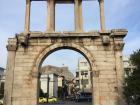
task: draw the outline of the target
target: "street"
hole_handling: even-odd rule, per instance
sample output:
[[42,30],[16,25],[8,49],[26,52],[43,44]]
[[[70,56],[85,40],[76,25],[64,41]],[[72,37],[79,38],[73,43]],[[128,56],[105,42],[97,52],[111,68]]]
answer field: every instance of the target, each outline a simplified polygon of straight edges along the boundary
[[38,104],[41,105],[92,105],[92,102],[80,102],[68,101],[62,101],[60,102],[54,103],[50,104],[52,103],[46,104]]

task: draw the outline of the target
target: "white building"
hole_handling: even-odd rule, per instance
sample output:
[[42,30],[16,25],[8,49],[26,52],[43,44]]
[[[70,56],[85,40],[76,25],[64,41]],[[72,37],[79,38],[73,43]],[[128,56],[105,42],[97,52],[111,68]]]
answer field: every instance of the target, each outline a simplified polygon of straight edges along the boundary
[[44,73],[47,74],[45,73],[49,74],[53,74],[54,73],[60,76],[64,76],[66,80],[70,80],[74,79],[74,75],[73,74],[68,68],[69,67],[58,67],[50,65],[48,65],[43,67],[42,66],[41,73],[44,74]]
[[41,74],[40,81],[40,85],[44,93],[47,93],[47,82],[48,74],[50,78],[49,89],[49,97],[55,96],[56,97],[60,97],[61,92],[60,91],[61,89],[59,88],[62,88],[62,77],[66,77],[64,78],[68,81],[70,81],[74,79],[74,75],[72,74],[68,68],[69,67],[58,67],[50,65],[45,65],[47,66],[42,67],[41,72],[42,76]]
[[45,94],[46,92],[47,94],[48,86],[48,76],[49,78],[49,97],[54,97],[52,96],[57,97],[58,97],[58,75],[54,74],[42,74],[40,78],[40,84],[41,88]]
[[90,68],[89,64],[85,58],[79,58],[78,63],[78,65],[76,73],[76,83],[78,88],[83,92],[91,92],[91,86],[92,88],[91,79],[91,75]]
[[133,71],[135,67],[136,66],[133,66],[131,62],[129,57],[123,57],[123,61],[124,67],[125,77],[130,76]]
[[0,97],[3,97],[4,95],[4,88],[5,80],[5,76],[6,70],[4,68],[0,67]]

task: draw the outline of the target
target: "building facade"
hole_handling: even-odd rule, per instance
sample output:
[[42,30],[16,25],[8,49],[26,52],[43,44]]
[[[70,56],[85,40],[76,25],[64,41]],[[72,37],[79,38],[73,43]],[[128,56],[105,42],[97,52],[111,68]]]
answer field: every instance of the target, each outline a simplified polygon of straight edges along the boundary
[[130,60],[130,57],[128,57],[124,56],[123,59],[124,68],[125,74],[124,73],[125,77],[126,77],[130,76],[132,73],[135,67],[136,66],[133,66]]
[[[69,67],[58,67],[50,65],[48,65],[43,67],[42,67],[41,71],[40,82],[40,86],[44,93],[47,93],[48,92],[47,88],[48,90],[47,86],[48,88],[48,76],[49,78],[49,97],[53,97],[53,96],[57,97],[61,97],[61,96],[57,94],[61,94],[61,90],[63,86],[63,78],[64,76],[66,81],[71,81],[74,77],[74,76],[70,71],[68,68]],[[69,90],[69,87],[68,88]]]
[[4,90],[5,78],[5,72],[6,70],[4,68],[0,67],[0,99],[3,98],[4,94]]
[[[73,73],[67,68],[69,67],[58,67],[50,65],[46,65],[48,66],[44,66],[41,68],[41,72],[42,74],[45,73],[50,74],[54,73],[58,75],[59,76],[63,76],[67,79],[65,80],[72,80],[74,77]],[[61,83],[60,82],[60,84],[61,84]]]
[[92,88],[91,79],[91,73],[89,64],[85,58],[79,58],[78,63],[78,65],[76,73],[76,82],[77,88],[78,88],[83,92],[91,92],[91,86]]
[[43,93],[48,93],[49,91],[49,97],[58,97],[58,75],[54,74],[42,74],[40,78],[40,86],[43,91]]

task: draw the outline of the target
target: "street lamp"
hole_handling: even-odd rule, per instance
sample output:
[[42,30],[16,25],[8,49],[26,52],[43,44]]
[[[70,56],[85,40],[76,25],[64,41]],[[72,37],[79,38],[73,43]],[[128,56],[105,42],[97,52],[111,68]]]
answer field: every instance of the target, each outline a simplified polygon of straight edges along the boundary
[[47,79],[47,102],[48,104],[49,96],[49,86],[50,78],[48,74]]
[[83,71],[81,72],[82,78],[82,92],[84,92],[84,88],[83,79],[84,72]]

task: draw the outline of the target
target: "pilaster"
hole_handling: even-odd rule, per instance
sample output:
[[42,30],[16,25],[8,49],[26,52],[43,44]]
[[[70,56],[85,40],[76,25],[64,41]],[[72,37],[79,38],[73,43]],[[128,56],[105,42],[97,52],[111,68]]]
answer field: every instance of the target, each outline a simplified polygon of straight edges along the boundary
[[8,54],[7,60],[6,77],[5,89],[3,90],[5,90],[4,95],[4,105],[12,105],[12,98],[13,90],[14,76],[15,61],[16,52],[17,48],[16,42],[17,43],[16,39],[12,38],[14,39],[9,39],[9,42],[7,46]]
[[112,30],[113,39],[114,43],[113,41],[114,45],[114,50],[115,62],[115,66],[116,64],[115,68],[117,75],[116,73],[117,83],[118,97],[118,104],[121,105],[126,105],[125,101],[124,100],[123,93],[123,89],[124,75],[123,59],[123,55],[122,53],[124,45],[123,39],[127,33],[127,30]]

